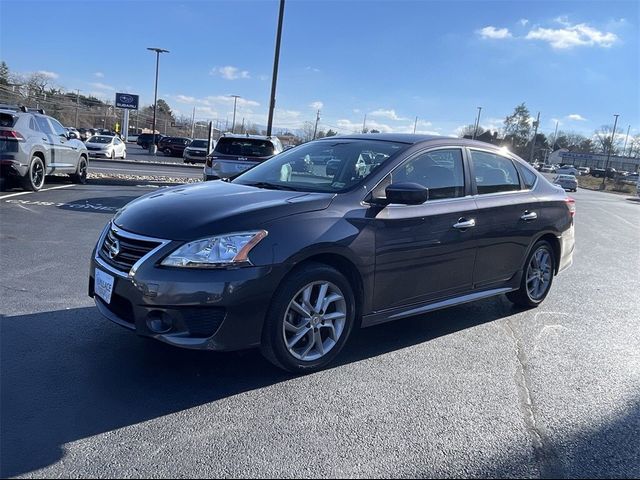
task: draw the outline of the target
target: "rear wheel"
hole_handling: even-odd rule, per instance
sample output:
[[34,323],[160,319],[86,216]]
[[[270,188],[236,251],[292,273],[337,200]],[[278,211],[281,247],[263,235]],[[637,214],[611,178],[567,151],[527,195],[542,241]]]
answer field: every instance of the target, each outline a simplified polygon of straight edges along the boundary
[[319,370],[331,362],[339,353],[344,346],[353,328],[355,316],[355,300],[351,286],[345,277],[335,269],[323,264],[311,263],[287,277],[277,291],[267,314],[264,327],[261,349],[264,356],[275,365],[290,372],[303,373]]
[[173,153],[172,152],[170,148],[166,148],[164,151],[165,155],[169,156]]
[[33,156],[27,173],[23,179],[23,184],[26,189],[33,191],[39,191],[43,187],[45,179],[45,168],[43,160],[37,156]]
[[70,175],[71,179],[73,183],[82,184],[86,184],[87,180],[87,175],[88,165],[87,161],[83,156],[79,161],[76,173]]
[[555,258],[553,250],[550,244],[543,240],[536,243],[528,257],[519,289],[515,291],[507,293],[508,299],[514,304],[525,307],[536,307],[543,302],[550,290],[553,280],[555,269]]

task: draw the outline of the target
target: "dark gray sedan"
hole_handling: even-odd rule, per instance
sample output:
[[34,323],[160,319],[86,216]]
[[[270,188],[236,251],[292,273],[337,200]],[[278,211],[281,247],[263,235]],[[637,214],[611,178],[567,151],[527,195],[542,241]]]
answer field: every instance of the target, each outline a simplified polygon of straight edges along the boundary
[[573,175],[564,174],[560,174],[555,177],[553,182],[561,187],[565,190],[576,192],[578,188],[578,183],[577,178]]
[[[257,346],[272,363],[292,372],[308,372],[324,367],[336,357],[354,330],[504,293],[515,304],[530,308],[540,305],[550,291],[554,276],[571,264],[574,247],[574,201],[513,153],[481,142],[441,137],[378,134],[331,137],[294,147],[258,165],[230,181],[216,181],[165,189],[143,196],[121,209],[101,234],[93,254],[88,291],[105,317],[137,333],[177,346],[199,349],[231,350]],[[292,167],[300,158],[328,155],[332,160],[303,173]]]

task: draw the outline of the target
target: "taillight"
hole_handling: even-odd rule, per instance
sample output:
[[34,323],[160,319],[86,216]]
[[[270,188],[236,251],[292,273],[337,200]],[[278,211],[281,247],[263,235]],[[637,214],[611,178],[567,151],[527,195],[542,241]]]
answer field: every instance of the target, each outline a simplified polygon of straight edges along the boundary
[[23,141],[24,137],[18,132],[14,130],[0,130],[0,137],[10,140]]
[[571,217],[575,216],[576,208],[575,200],[571,197],[566,197],[565,202],[569,211]]

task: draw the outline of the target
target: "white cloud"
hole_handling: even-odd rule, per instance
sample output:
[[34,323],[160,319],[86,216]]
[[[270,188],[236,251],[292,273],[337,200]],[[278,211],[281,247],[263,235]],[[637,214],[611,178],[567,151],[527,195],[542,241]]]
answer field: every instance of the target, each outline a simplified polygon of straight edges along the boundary
[[478,34],[484,39],[502,39],[511,38],[512,34],[509,32],[508,28],[497,28],[493,26],[487,26],[475,32]]
[[258,77],[259,80],[264,81],[268,80],[268,75],[264,74],[260,74]]
[[370,116],[388,118],[388,119],[398,121],[403,120],[407,120],[407,118],[405,118],[401,117],[396,114],[395,110],[392,109],[388,110],[382,109],[378,109],[374,111],[369,113]]
[[305,70],[315,72],[320,72],[320,69],[314,67],[308,66],[305,69]]
[[548,42],[553,49],[570,49],[579,46],[595,46],[607,48],[613,45],[618,39],[617,35],[611,32],[603,32],[584,23],[572,25],[566,20],[566,17],[560,17],[554,20],[565,28],[544,28],[540,27],[530,30],[525,38],[528,40],[539,40]]
[[210,74],[216,76],[216,75],[220,76],[225,79],[229,80],[242,79],[246,79],[250,78],[249,72],[245,70],[241,70],[237,67],[231,66],[225,66],[223,67],[215,67],[211,69]]
[[104,78],[104,73],[100,72],[95,72],[94,75],[97,78]]
[[50,79],[55,79],[59,78],[59,74],[49,71],[41,70],[36,72],[38,74]]
[[[208,96],[203,99],[206,103],[218,104],[233,105],[234,101],[234,98],[226,95],[218,95],[216,96]],[[260,105],[257,101],[255,101],[239,97],[237,100],[237,107],[248,107],[252,106],[256,107]]]
[[315,101],[310,104],[309,105],[310,108],[315,110],[319,110],[323,108],[323,102],[319,101]]
[[196,98],[191,96],[188,96],[180,94],[176,96],[175,95],[175,100],[181,103],[194,103],[196,102]]
[[526,26],[529,22],[529,20],[525,18],[523,18],[518,21],[518,24],[519,22],[522,26]]
[[98,82],[92,82],[88,84],[95,88],[100,90],[104,90],[115,91],[115,89],[113,86]]
[[578,114],[571,114],[566,117],[566,118],[570,120],[579,121],[586,121],[587,119]]

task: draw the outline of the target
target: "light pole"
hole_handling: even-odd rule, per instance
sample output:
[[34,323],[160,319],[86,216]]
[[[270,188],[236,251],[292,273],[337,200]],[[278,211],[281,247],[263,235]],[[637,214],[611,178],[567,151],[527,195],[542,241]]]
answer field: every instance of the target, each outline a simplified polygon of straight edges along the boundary
[[540,112],[538,112],[536,122],[535,120],[534,126],[534,130],[533,137],[531,143],[531,147],[529,159],[529,163],[532,164],[533,162],[535,148],[537,133],[538,128],[540,119]]
[[152,125],[153,139],[152,143],[149,148],[149,153],[156,155],[155,154],[157,150],[156,141],[156,132],[155,134],[156,126],[157,97],[158,78],[159,70],[159,57],[161,53],[169,53],[169,51],[164,49],[148,47],[147,50],[156,52],[156,69],[155,82],[154,97],[153,118]]
[[605,187],[605,182],[607,175],[607,171],[609,163],[611,152],[613,145],[615,137],[615,133],[619,114],[614,115],[615,119],[611,139],[607,155],[607,157],[605,165],[605,170],[603,176],[602,185],[601,183],[600,189],[603,190],[607,187]]
[[229,96],[234,98],[233,123],[232,124],[232,133],[235,133],[235,125],[236,113],[236,109],[237,99],[241,97],[238,95],[231,95]]
[[271,93],[270,104],[267,128],[267,136],[271,136],[272,132],[273,115],[275,107],[277,78],[279,61],[282,27],[285,4],[285,0],[280,0],[279,15],[277,30],[276,43],[275,50],[273,71]]
[[474,141],[477,135],[477,131],[479,126],[479,122],[482,108],[481,106],[476,108],[478,109],[478,113],[475,126],[474,128],[474,132],[472,138]]

